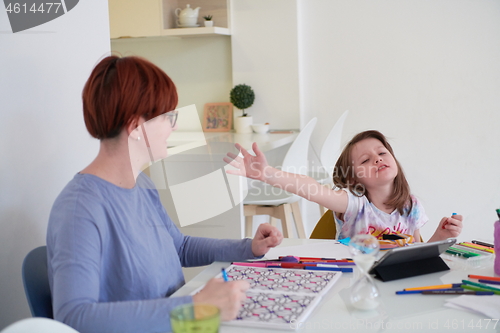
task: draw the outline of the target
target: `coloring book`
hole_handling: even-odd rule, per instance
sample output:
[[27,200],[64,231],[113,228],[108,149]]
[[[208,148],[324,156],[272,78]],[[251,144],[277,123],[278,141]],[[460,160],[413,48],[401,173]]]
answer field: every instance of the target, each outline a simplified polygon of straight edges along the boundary
[[304,322],[313,309],[319,302],[321,298],[333,285],[340,277],[342,273],[335,271],[319,271],[296,269],[268,268],[231,265],[226,271],[229,281],[236,280],[247,280],[251,287],[246,293],[247,297],[235,320],[222,323],[226,325],[249,326],[265,328],[292,330],[299,325],[292,325],[293,323]]

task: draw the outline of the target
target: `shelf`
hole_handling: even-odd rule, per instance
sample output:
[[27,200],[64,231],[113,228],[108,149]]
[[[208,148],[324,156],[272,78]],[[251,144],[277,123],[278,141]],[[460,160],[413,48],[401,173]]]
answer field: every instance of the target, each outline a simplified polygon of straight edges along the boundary
[[161,35],[164,36],[182,37],[216,35],[230,35],[230,31],[228,28],[216,27],[197,27],[193,28],[184,28],[164,29],[161,31]]

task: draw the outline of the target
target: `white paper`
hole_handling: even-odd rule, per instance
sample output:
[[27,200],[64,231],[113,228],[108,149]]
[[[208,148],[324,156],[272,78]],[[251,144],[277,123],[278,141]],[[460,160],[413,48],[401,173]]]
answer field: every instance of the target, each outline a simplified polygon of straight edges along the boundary
[[484,296],[467,295],[463,295],[458,297],[454,298],[448,300],[445,306],[455,309],[460,309],[471,312],[476,313],[483,315],[488,318],[492,319],[496,319],[500,318],[500,298],[498,295]]
[[330,258],[334,257],[339,259],[342,258],[351,258],[351,255],[349,251],[349,247],[340,243],[336,241],[332,240],[333,241],[325,241],[303,245],[284,247],[271,248],[265,256],[266,259],[276,259],[281,256],[315,257],[322,258]]

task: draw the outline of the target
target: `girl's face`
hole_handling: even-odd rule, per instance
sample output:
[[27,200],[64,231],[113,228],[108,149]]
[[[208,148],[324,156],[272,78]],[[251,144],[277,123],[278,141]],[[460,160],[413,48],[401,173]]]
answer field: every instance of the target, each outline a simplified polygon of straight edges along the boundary
[[398,168],[395,160],[391,153],[387,149],[380,141],[374,138],[368,138],[356,143],[353,147],[351,153],[352,161],[356,180],[360,183],[364,185],[367,189],[379,186],[383,186],[393,182],[398,173]]
[[177,129],[176,119],[177,111],[171,111],[162,114],[142,124],[143,129],[146,133],[145,139],[147,140],[146,144],[149,146],[153,161],[157,161],[167,157],[167,140],[170,135],[173,131]]

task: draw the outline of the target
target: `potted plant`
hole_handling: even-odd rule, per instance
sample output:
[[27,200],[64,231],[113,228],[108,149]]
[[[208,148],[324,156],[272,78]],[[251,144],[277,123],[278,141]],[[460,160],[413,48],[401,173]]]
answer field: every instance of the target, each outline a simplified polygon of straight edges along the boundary
[[251,87],[245,84],[239,84],[232,89],[230,93],[230,101],[234,106],[242,111],[242,116],[236,118],[234,126],[237,133],[252,133],[252,129],[251,126],[253,122],[253,118],[247,114],[246,109],[253,105],[255,98],[255,94]]
[[212,17],[213,17],[212,15],[208,15],[203,17],[205,21],[204,20],[205,27],[212,27],[213,25]]

